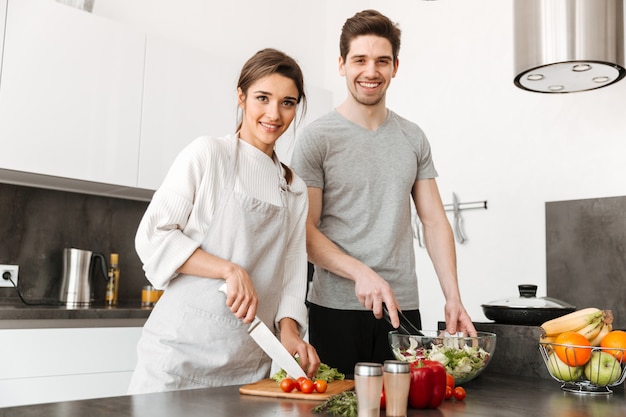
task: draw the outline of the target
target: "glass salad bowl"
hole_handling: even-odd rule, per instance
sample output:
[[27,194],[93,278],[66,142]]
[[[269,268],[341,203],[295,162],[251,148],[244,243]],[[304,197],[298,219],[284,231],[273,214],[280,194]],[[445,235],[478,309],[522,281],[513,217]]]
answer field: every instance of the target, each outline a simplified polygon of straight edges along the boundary
[[436,331],[422,330],[423,336],[402,334],[396,331],[389,332],[388,338],[391,349],[396,359],[408,362],[414,362],[420,359],[436,360],[445,366],[448,373],[454,377],[455,384],[459,385],[467,382],[475,378],[485,370],[493,355],[496,345],[496,334],[487,332],[477,332],[477,337],[449,335],[442,331]]

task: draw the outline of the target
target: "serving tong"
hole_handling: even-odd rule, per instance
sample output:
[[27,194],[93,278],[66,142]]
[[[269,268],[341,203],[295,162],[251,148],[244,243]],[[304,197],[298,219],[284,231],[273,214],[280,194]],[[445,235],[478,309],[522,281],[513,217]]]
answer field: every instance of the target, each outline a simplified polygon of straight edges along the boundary
[[[403,334],[412,335],[424,336],[420,329],[419,329],[399,310],[397,310],[400,321],[400,324],[397,330]],[[383,304],[383,315],[386,321],[393,326],[389,314],[389,312],[385,304]]]

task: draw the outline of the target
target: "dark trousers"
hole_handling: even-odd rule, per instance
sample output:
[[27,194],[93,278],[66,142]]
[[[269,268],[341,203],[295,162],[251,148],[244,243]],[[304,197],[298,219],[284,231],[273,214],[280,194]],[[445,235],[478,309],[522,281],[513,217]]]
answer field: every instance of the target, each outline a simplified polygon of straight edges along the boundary
[[[395,359],[389,345],[388,334],[393,328],[385,319],[376,319],[371,311],[349,310],[341,310],[328,308],[313,304],[309,304],[309,342],[315,347],[322,362],[345,374],[347,378],[353,379],[355,363],[360,362],[369,362],[382,363],[388,359]],[[421,318],[419,310],[402,311],[408,319],[421,329]]]

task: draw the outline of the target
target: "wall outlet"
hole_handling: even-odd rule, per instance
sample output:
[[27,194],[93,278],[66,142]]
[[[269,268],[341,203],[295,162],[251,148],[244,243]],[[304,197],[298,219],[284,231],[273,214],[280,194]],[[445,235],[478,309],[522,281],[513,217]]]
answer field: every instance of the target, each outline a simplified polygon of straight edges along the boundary
[[[17,286],[18,281],[18,277],[19,265],[0,265],[0,287],[12,287]],[[10,275],[11,280],[7,279],[4,279],[4,275],[8,272]]]

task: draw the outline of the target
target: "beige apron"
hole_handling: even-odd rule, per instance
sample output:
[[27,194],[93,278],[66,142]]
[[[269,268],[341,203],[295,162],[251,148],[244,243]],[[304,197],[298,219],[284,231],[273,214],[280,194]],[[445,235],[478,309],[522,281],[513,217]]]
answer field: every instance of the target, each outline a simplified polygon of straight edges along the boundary
[[[129,393],[135,393],[242,384],[266,378],[269,374],[271,362],[246,331],[248,326],[234,316],[225,304],[225,296],[217,290],[224,280],[182,275],[172,281],[155,307],[145,325],[138,347],[138,364],[131,381]],[[283,266],[287,250],[288,212],[286,206],[288,187],[283,177],[280,162],[274,157],[280,184],[283,208],[234,192],[237,170],[239,139],[233,135],[235,143],[231,163],[232,169],[228,176],[221,196],[223,200],[209,224],[201,247],[210,253],[238,264],[248,271],[260,299],[256,315],[272,330],[282,288]]]

